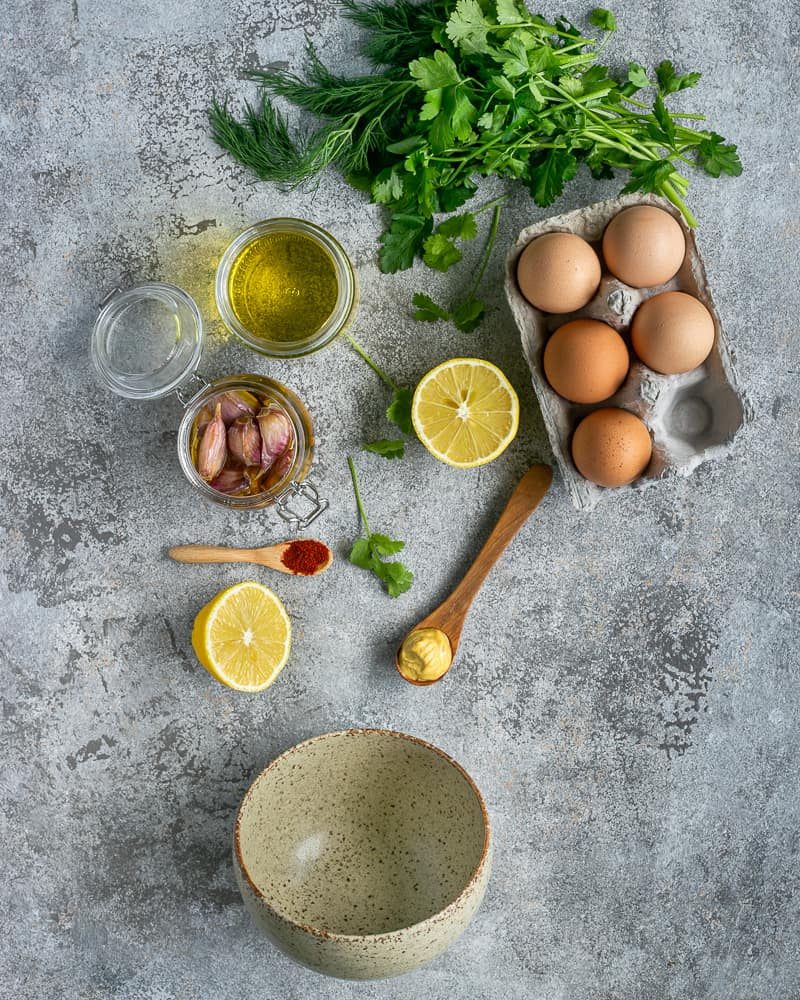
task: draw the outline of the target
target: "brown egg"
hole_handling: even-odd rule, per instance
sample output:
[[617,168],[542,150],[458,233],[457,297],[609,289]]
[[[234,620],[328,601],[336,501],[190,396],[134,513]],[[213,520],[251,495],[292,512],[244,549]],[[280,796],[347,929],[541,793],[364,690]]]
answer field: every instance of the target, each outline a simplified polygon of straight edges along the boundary
[[602,245],[606,266],[620,280],[633,287],[648,287],[662,284],[670,280],[680,268],[685,256],[685,239],[683,231],[676,219],[667,212],[652,205],[640,205],[628,208],[617,214],[606,227]]
[[601,265],[597,254],[587,242],[575,234],[559,232],[545,234],[533,240],[521,254],[517,267],[517,279],[521,292],[529,302],[540,310],[553,313],[567,313],[584,307],[594,295],[599,285],[601,276]]
[[543,363],[546,376],[553,389],[567,400],[579,403],[594,403],[607,399],[615,393],[625,380],[629,367],[628,350],[621,336],[610,325],[590,319],[579,319],[567,323],[558,328],[549,339],[544,350]]
[[708,309],[696,298],[683,292],[671,291],[661,293],[644,302],[635,313],[631,328],[633,348],[640,359],[653,370],[665,374],[676,374],[689,371],[700,365],[708,356],[714,344],[714,321]]
[[627,410],[611,407],[607,407],[589,413],[576,428],[572,442],[572,457],[579,471],[587,479],[604,487],[618,487],[630,483],[642,474],[650,462],[652,447],[649,431],[641,419]]

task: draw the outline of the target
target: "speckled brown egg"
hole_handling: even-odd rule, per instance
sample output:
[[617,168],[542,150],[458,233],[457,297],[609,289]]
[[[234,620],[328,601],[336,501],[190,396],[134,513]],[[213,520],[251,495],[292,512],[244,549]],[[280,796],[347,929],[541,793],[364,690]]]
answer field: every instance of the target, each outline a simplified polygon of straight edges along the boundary
[[672,291],[659,294],[644,302],[635,313],[631,328],[631,337],[634,350],[640,359],[652,369],[663,374],[676,374],[690,371],[703,363],[711,351],[714,341],[714,321],[709,311],[698,299],[684,292]]
[[530,303],[542,311],[553,313],[567,313],[581,308],[587,304],[597,291],[601,276],[601,266],[597,253],[584,239],[572,233],[555,232],[545,234],[533,240],[521,254],[517,267],[517,279],[521,292]]
[[652,444],[649,432],[643,421],[633,413],[620,408],[608,407],[591,412],[581,421],[574,433],[572,443],[572,456],[578,470],[587,479],[601,486],[614,488],[629,484],[642,475],[649,463],[652,453]]
[[685,237],[681,227],[674,217],[662,209],[649,205],[638,205],[626,209],[617,214],[607,226],[603,238],[602,248],[606,266],[620,280],[633,287],[649,287],[663,284],[671,279],[680,268],[685,256]]
[[607,399],[617,391],[625,380],[629,367],[628,349],[619,333],[606,323],[588,319],[579,319],[564,324],[553,333],[545,346],[543,361],[546,376],[553,389],[567,400],[578,403],[594,403]]

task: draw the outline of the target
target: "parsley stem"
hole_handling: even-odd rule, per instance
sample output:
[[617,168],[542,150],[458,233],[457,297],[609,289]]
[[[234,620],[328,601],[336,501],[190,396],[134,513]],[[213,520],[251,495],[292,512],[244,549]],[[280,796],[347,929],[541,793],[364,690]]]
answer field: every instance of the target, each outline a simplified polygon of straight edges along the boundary
[[502,209],[502,202],[495,206],[485,248],[477,274],[467,298],[471,299],[479,286],[488,265],[497,236],[499,221]]
[[358,511],[363,527],[364,533],[369,537],[370,531],[366,513],[362,501],[356,469],[352,456],[348,456],[347,460],[350,472]]
[[381,379],[391,390],[397,391],[399,387],[397,383],[370,357],[362,346],[349,334],[345,334],[346,338],[353,349],[362,359]]

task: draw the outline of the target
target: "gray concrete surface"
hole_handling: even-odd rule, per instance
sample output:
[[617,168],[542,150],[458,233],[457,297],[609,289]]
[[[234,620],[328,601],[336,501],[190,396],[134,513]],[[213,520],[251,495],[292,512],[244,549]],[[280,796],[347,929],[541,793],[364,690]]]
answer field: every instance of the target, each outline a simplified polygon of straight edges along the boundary
[[[461,660],[445,684],[423,691],[402,684],[389,662],[397,638],[456,581],[524,468],[550,454],[501,287],[501,254],[491,267],[489,322],[471,336],[415,325],[406,310],[413,289],[448,284],[416,273],[384,278],[374,266],[380,214],[330,176],[315,193],[281,194],[236,169],[207,139],[203,111],[212,93],[245,93],[244,68],[279,59],[295,67],[308,32],[334,66],[352,65],[354,35],[325,3],[66,0],[35,4],[11,0],[0,27],[2,90],[2,524],[2,915],[0,995],[16,999],[210,1000],[214,998],[379,998],[572,1000],[694,998],[791,1000],[800,996],[797,622],[798,260],[798,17],[796,4],[713,0],[619,2],[614,59],[669,57],[706,75],[688,103],[708,110],[714,127],[739,142],[746,171],[739,181],[692,180],[692,201],[702,221],[699,244],[758,416],[730,459],[647,492],[612,497],[590,516],[573,512],[560,482],[491,577],[466,627]],[[364,292],[357,334],[398,378],[411,382],[435,362],[457,353],[486,355],[507,370],[524,402],[521,433],[505,457],[485,470],[457,474],[413,446],[404,463],[358,459],[373,524],[402,532],[418,581],[410,595],[392,602],[344,559],[321,581],[270,580],[287,604],[297,628],[293,657],[278,684],[262,697],[243,697],[217,686],[195,662],[188,639],[194,613],[220,586],[249,576],[247,570],[179,567],[165,560],[165,545],[196,540],[257,544],[281,537],[269,513],[243,517],[200,506],[179,473],[174,448],[179,403],[130,404],[100,389],[87,363],[87,343],[98,300],[112,284],[160,278],[185,286],[200,302],[211,332],[202,370],[211,376],[241,369],[276,374],[309,400],[320,436],[316,476],[333,506],[319,530],[342,557],[357,528],[345,459],[381,422],[382,388],[343,343],[305,362],[268,364],[223,335],[211,301],[215,259],[233,235],[251,221],[283,213],[305,215],[334,230],[356,260]],[[274,754],[316,732],[364,724],[398,728],[436,742],[463,762],[486,792],[496,831],[496,867],[485,904],[463,940],[435,964],[397,982],[357,985],[326,981],[296,966],[256,936],[237,896],[228,852],[234,810],[249,781]],[[563,210],[614,194],[617,187],[580,178],[556,207]],[[502,240],[543,213],[518,194],[504,218]],[[577,19],[586,7],[569,1],[558,8]]]

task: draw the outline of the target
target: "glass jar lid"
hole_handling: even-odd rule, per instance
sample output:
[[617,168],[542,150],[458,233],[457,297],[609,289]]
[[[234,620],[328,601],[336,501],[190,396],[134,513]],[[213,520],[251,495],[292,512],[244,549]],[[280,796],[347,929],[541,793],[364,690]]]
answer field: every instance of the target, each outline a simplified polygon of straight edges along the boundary
[[168,283],[145,283],[126,290],[115,288],[104,299],[93,329],[90,353],[99,375],[112,391],[124,397],[134,399],[150,399],[163,396],[178,388],[183,381],[195,372],[202,350],[203,332],[202,317],[194,300],[182,289]]

